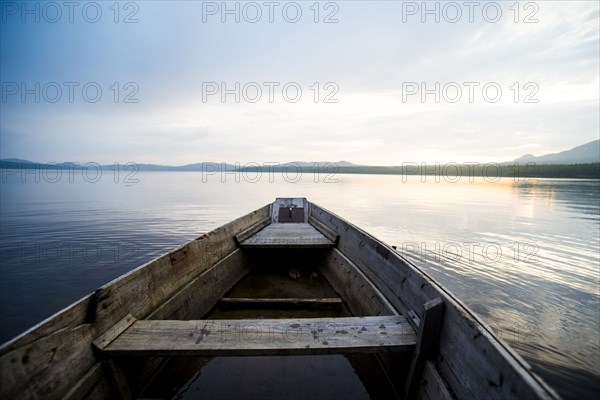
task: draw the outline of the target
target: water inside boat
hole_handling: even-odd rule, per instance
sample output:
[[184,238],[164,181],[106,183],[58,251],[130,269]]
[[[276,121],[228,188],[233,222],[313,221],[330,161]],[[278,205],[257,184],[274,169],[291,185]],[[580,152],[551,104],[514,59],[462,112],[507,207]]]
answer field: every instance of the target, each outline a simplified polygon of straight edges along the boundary
[[[370,354],[340,354],[336,355],[230,357],[176,357],[168,360],[142,394],[141,398],[163,398],[186,399],[208,398],[215,399],[282,399],[333,399],[386,399],[398,397],[376,355]],[[274,250],[249,250],[252,269],[223,298],[205,318],[212,320],[227,319],[249,320],[253,319],[347,317],[352,316],[350,310],[320,271],[327,250],[318,249]],[[254,328],[246,331],[240,330],[240,340],[251,341],[256,334]],[[330,330],[324,335],[336,333]]]

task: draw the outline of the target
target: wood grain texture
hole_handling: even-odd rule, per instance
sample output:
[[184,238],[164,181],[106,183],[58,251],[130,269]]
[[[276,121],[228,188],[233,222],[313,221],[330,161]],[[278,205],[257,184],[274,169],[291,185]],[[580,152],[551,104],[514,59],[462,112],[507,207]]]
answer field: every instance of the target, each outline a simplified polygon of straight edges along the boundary
[[334,243],[311,225],[307,223],[274,223],[261,230],[241,243],[241,247],[246,248],[322,248],[333,247]]
[[146,319],[201,319],[234,284],[250,271],[250,265],[247,255],[242,250],[238,249],[191,281],[164,303],[150,314]]
[[269,216],[260,221],[236,235],[235,238],[237,244],[239,245],[245,240],[252,236],[267,226],[271,223],[271,217]]
[[398,351],[413,351],[416,341],[416,334],[405,318],[398,316],[382,316],[378,317],[358,317],[324,318],[233,320],[210,320],[188,321],[166,320],[138,320],[110,343],[96,342],[99,349],[108,356],[142,355],[179,356],[240,356],[329,354]]
[[97,385],[103,376],[102,366],[101,362],[97,363],[71,388],[63,398],[63,400],[77,400],[85,398],[88,394],[91,388]]
[[[140,318],[194,318],[193,314],[210,305],[227,284],[245,273],[248,267],[244,260],[244,250],[238,249],[234,237],[269,217],[275,218],[272,205],[268,205],[213,231],[113,281],[11,341],[0,346],[0,398],[57,399],[64,396],[77,397],[84,393],[102,397],[110,397],[106,376],[98,372],[98,361],[90,343],[116,324],[129,312]],[[305,218],[311,217],[328,230],[315,231],[333,246],[328,236],[339,236],[337,248],[332,251],[338,265],[349,270],[354,266],[361,272],[350,278],[369,283],[378,290],[387,303],[365,299],[365,309],[386,309],[385,304],[406,315],[413,311],[422,320],[424,303],[439,296],[445,304],[445,315],[439,338],[439,351],[432,365],[437,377],[422,380],[421,393],[434,392],[443,383],[455,397],[469,399],[559,398],[542,380],[532,373],[530,366],[520,357],[458,299],[430,278],[424,271],[400,257],[393,249],[335,215],[303,199],[292,200],[305,208]],[[159,336],[172,339],[172,324],[182,323],[189,337],[181,340],[195,346],[211,337],[197,325],[191,333],[189,324],[205,321],[160,321],[138,321],[118,336],[111,344],[117,343],[139,322],[155,329],[163,322],[170,324],[159,330]],[[335,348],[335,335],[326,335],[330,326],[325,326],[320,333],[316,328],[318,352],[339,351],[345,346],[340,342]],[[337,278],[336,286],[348,291],[357,288],[353,307],[357,308],[365,289],[361,284],[357,285],[331,268],[329,276]],[[247,344],[249,338],[261,339],[260,324],[240,330],[235,328],[223,330],[226,337],[238,335]],[[283,343],[274,350],[286,354],[302,354],[314,344],[315,337],[308,335],[301,349]],[[269,328],[273,334],[313,332],[297,322],[299,327]],[[361,345],[351,347],[352,351],[373,350],[366,341]],[[388,347],[383,340],[383,349],[399,349],[397,340]],[[420,323],[402,321],[405,328],[415,327]],[[253,343],[247,351],[258,352]],[[170,354],[171,348],[157,349]],[[122,349],[124,354],[131,354],[131,349]],[[372,331],[372,335],[388,336]],[[141,355],[149,350],[141,348]],[[426,363],[424,379],[428,372]],[[290,200],[280,199],[282,204]]]
[[304,223],[308,222],[309,207],[310,203],[308,202],[306,198],[276,198],[276,199],[271,206],[271,215],[272,223],[279,223],[279,212],[280,208],[284,208],[295,207],[304,209]]
[[[394,308],[381,292],[365,275],[361,270],[337,249],[332,249],[325,258],[323,263],[320,267],[320,271],[330,283],[337,293],[341,295],[353,315],[399,315],[398,311]],[[410,358],[408,354],[388,353],[376,355],[379,361],[384,367],[389,380],[394,385],[396,392],[401,393],[403,389],[403,380],[398,378],[406,375]]]
[[114,359],[110,359],[103,362],[104,369],[106,373],[110,378],[121,400],[130,400],[134,398],[132,393],[124,371],[122,367],[118,361]]
[[335,248],[326,257],[319,270],[325,277],[336,291],[342,296],[353,315],[357,316],[378,315],[397,315],[399,314],[383,295],[351,261]]
[[424,368],[419,392],[417,398],[425,400],[452,400],[453,398],[440,375],[435,368],[433,362],[427,361]]
[[329,298],[242,298],[231,297],[227,298],[223,298],[219,300],[219,307],[251,308],[282,309],[341,309],[343,305],[343,300],[337,297]]
[[439,333],[441,327],[443,315],[443,309],[444,303],[438,298],[427,302],[424,307],[425,311],[423,318],[421,321],[417,335],[417,346],[415,350],[408,375],[403,398],[407,400],[415,398],[419,390],[422,376],[426,361],[434,356],[437,348]]
[[463,399],[514,399],[518,398],[545,399],[559,399],[558,395],[532,371],[530,366],[502,340],[496,337],[492,330],[451,293],[436,282],[422,270],[403,258],[390,247],[336,215],[311,202],[310,209],[313,217],[341,236],[336,248],[350,259],[384,295],[393,306],[405,316],[410,311],[416,312],[421,320],[423,315],[423,304],[439,296],[445,304],[444,319],[439,338],[440,346],[435,361],[437,369],[456,397]]
[[[139,318],[148,316],[195,278],[237,249],[233,236],[270,215],[270,206],[268,205],[212,231],[185,245],[187,256],[177,260],[174,266],[168,253],[103,286],[93,295],[89,295],[14,339],[0,346],[0,398],[43,399],[60,399],[82,380],[93,383],[86,374],[94,367],[98,361],[90,343],[114,325],[129,312]],[[105,379],[101,378],[98,384],[104,385]],[[88,315],[94,315],[93,321],[89,321]],[[94,307],[94,312],[90,312],[90,307]]]
[[133,324],[137,321],[132,315],[129,314],[124,317],[116,324],[94,341],[94,345],[98,347],[104,347],[110,343]]
[[337,244],[337,243],[339,239],[339,235],[334,232],[326,226],[324,225],[316,219],[310,216],[309,216],[308,220],[311,225],[313,226],[327,238],[335,244]]

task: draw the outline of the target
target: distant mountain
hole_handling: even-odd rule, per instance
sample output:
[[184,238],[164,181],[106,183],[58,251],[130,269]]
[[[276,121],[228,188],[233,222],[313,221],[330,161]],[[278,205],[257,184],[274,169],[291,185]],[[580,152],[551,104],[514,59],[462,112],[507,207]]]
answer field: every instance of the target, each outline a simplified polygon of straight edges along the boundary
[[[139,171],[215,171],[234,171],[238,168],[235,165],[223,163],[206,162],[177,166],[169,166],[153,164],[135,164]],[[38,163],[27,160],[14,158],[0,159],[0,168],[26,168],[28,169],[41,168],[45,165],[56,167],[66,170],[71,169],[83,169],[87,163],[68,162],[52,163]],[[99,165],[104,170],[114,169],[114,164],[109,165]],[[121,163],[120,168],[131,170],[131,167],[126,167],[132,163]]]
[[[22,159],[14,158],[8,158],[6,159],[0,159],[0,168],[22,168],[24,167],[30,169],[40,168],[44,166],[50,166],[54,168],[57,167],[63,169],[81,169],[86,165],[75,162],[54,162],[40,163]],[[108,168],[110,166],[100,166]]]
[[[290,164],[299,166],[302,170],[313,171],[330,171],[334,168],[336,173],[369,174],[415,174],[414,168],[407,169],[403,166],[368,166],[356,164],[344,160],[335,162],[321,161],[312,162],[298,161],[273,165],[254,165],[240,163],[236,164],[207,162],[196,163],[179,166],[171,166],[152,164],[135,164],[139,171],[199,171],[210,172],[237,171],[241,170],[249,171],[267,168],[276,171],[287,171]],[[598,176],[597,166],[591,166],[592,173],[570,172],[560,175],[568,169],[564,169],[570,164],[583,164],[600,163],[600,140],[596,140],[566,151],[540,156],[528,154],[509,162],[501,163],[502,165],[534,163],[538,165],[555,165],[563,168],[563,172],[551,171],[548,176],[567,177],[579,177]],[[49,163],[37,163],[27,160],[15,158],[0,159],[0,168],[10,169],[21,168],[43,168],[44,164],[65,169],[82,169],[87,165],[73,162]],[[101,169],[114,169],[114,165],[101,165]],[[119,166],[125,170],[129,163],[124,163]]]
[[[175,166],[171,165],[149,164],[135,164],[139,171],[206,171],[214,172],[227,171],[235,171],[245,169],[254,169],[255,165],[248,166],[241,163],[235,164],[208,162],[199,163]],[[43,168],[44,165],[52,166],[52,168],[71,169],[83,169],[87,163],[66,162],[54,163],[39,163],[18,158],[6,158],[0,160],[0,168]],[[357,167],[358,165],[345,161],[332,162],[326,161],[317,161],[313,162],[301,161],[296,161],[291,163],[281,163],[276,165],[260,166],[266,168],[283,169],[290,164],[297,165],[303,168],[313,168],[318,164],[319,168],[348,167]],[[114,165],[99,165],[103,169],[113,169]],[[123,163],[120,168],[123,168],[130,163]]]
[[328,161],[319,161],[311,162],[299,161],[295,161],[288,163],[282,163],[278,165],[283,166],[289,164],[293,164],[298,165],[301,167],[316,167],[316,163],[320,168],[325,167],[330,167],[334,165],[338,167],[350,167],[361,166],[356,164],[341,160],[343,161],[332,162]]
[[9,159],[4,159],[0,160],[0,162],[12,163],[21,164],[33,164],[33,162],[26,160],[15,158],[7,158]]
[[137,164],[140,171],[221,171],[221,169],[228,171],[232,171],[236,170],[236,166],[231,164],[210,162],[203,162],[201,163],[197,163],[180,166],[170,166],[151,164]]
[[535,156],[531,154],[527,154],[513,161],[521,164],[532,162],[538,164],[573,164],[596,163],[600,162],[600,140],[596,140],[586,144],[578,146],[568,150],[557,153],[553,153],[541,156]]
[[[136,164],[139,171],[206,171],[214,172],[225,171],[234,171],[247,167],[242,163],[236,164],[209,162],[189,164],[180,166],[173,166],[153,164]],[[63,162],[59,163],[38,163],[27,160],[14,158],[0,159],[0,168],[33,168],[40,167],[44,165],[50,165],[64,169],[82,169],[86,163]],[[290,164],[298,165],[302,168],[313,168],[318,164],[319,168],[333,168],[333,166],[342,167],[357,167],[358,165],[345,161],[333,162],[320,161],[318,162],[307,162],[300,161],[289,163],[282,163],[274,165],[269,165],[268,168],[284,168]],[[102,169],[114,168],[114,165],[101,165]],[[125,163],[120,165],[123,167],[128,163]]]

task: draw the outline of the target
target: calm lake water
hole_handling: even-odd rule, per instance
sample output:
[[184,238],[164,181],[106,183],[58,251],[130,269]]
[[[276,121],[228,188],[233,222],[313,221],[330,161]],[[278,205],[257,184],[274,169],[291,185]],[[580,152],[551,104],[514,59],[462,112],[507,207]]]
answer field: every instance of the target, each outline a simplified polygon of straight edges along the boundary
[[7,340],[116,277],[208,231],[280,197],[304,196],[355,224],[396,248],[458,296],[524,357],[544,379],[565,398],[591,397],[600,392],[600,290],[600,182],[580,180],[531,180],[504,178],[492,183],[490,179],[461,177],[456,183],[428,176],[424,184],[419,177],[356,175],[321,176],[305,175],[296,183],[276,173],[272,182],[266,174],[260,177],[229,174],[225,184],[218,175],[207,177],[195,172],[140,172],[124,184],[125,175],[115,176],[113,171],[104,171],[102,177],[84,179],[80,171],[60,178],[26,175],[24,184],[19,172],[2,170],[0,217],[1,264],[0,271],[0,342]]

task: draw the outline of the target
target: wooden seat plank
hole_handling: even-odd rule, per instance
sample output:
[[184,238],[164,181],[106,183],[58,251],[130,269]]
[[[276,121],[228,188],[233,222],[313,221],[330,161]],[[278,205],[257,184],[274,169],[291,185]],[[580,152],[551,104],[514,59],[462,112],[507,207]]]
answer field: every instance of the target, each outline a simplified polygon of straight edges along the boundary
[[340,297],[330,298],[246,298],[228,297],[219,300],[219,306],[246,308],[269,308],[292,309],[296,309],[300,308],[305,309],[341,309],[343,305],[343,301]]
[[240,243],[241,247],[266,248],[325,248],[335,246],[334,242],[326,237],[314,227],[308,223],[275,223],[267,226],[250,237],[244,240]]
[[236,356],[368,353],[387,351],[413,351],[416,343],[416,332],[403,316],[377,316],[369,317],[233,320],[203,320],[191,321],[169,320],[138,320],[128,327],[110,342],[97,340],[95,344],[98,349],[110,356],[136,355],[155,356]]

